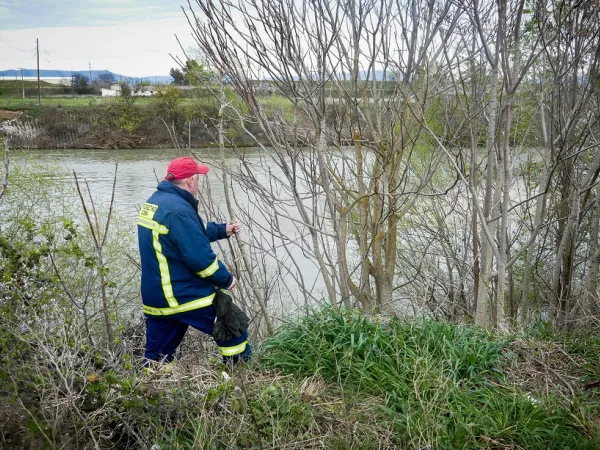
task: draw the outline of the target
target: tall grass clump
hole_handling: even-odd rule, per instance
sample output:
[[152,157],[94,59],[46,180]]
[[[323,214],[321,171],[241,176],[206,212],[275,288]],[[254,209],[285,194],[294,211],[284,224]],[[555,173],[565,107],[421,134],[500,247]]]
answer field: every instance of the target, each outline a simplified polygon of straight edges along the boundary
[[369,318],[357,311],[325,308],[282,329],[276,336],[263,343],[260,360],[268,367],[279,369],[304,377],[317,375],[336,383],[348,392],[380,396],[385,399],[385,410],[399,441],[408,448],[524,448],[531,449],[596,448],[600,443],[582,424],[582,418],[559,398],[536,400],[504,382],[505,355],[503,351],[510,343],[510,339],[497,337],[483,329],[427,320],[404,322],[396,318]]

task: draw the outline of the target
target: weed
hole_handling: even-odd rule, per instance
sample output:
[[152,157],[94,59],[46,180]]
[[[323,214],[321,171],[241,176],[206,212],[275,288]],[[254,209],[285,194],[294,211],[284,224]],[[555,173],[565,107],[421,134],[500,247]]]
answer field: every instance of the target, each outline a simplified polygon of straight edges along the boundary
[[385,408],[397,439],[409,448],[432,446],[440,448],[496,448],[505,446],[530,449],[567,448],[592,448],[600,442],[583,425],[586,413],[579,413],[559,397],[551,396],[534,401],[523,391],[505,384],[506,357],[502,351],[511,343],[507,338],[499,338],[482,329],[426,320],[405,323],[397,319],[370,319],[355,311],[326,308],[283,329],[277,336],[266,341],[261,348],[261,359],[267,367],[280,369],[305,377],[317,374],[352,393],[376,395],[385,399]]

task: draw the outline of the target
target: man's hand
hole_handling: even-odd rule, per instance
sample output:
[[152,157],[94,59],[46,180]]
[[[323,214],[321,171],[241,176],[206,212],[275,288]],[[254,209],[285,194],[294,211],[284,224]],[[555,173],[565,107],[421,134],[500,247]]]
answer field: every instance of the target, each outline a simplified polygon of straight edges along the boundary
[[227,289],[228,290],[232,290],[237,284],[237,280],[235,276],[234,276],[232,281],[230,285]]
[[234,234],[236,234],[240,233],[241,229],[241,228],[240,224],[236,222],[231,222],[233,223],[228,223],[226,226],[226,233],[228,237]]

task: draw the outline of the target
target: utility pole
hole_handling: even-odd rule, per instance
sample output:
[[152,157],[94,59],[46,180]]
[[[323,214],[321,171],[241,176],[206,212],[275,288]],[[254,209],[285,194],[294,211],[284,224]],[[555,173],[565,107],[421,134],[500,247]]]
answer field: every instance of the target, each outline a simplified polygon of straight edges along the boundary
[[40,79],[39,58],[39,39],[36,39],[36,44],[37,64],[37,74],[38,94],[38,105],[41,105],[41,94]]
[[90,86],[92,82],[91,66],[91,62],[89,62],[89,68],[90,82]]
[[22,84],[22,98],[25,99],[24,82],[23,72],[23,68],[20,68],[21,72]]

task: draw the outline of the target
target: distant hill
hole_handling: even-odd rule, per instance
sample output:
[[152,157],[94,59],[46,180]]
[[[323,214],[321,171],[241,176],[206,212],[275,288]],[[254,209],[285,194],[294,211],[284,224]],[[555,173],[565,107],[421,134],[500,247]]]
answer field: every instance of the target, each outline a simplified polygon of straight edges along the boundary
[[[117,82],[122,81],[133,83],[141,81],[153,84],[170,84],[174,79],[170,76],[159,75],[142,77],[132,77],[116,73],[106,70],[92,70],[91,74],[94,81],[100,75],[108,73],[112,74]],[[80,74],[88,79],[90,75],[90,70],[67,71],[66,70],[40,70],[40,78],[69,78],[76,74]],[[368,73],[364,71],[359,71],[359,76],[361,80],[370,79],[374,78],[379,81],[385,80],[393,81],[403,77],[391,71],[376,70],[375,72]],[[10,70],[0,71],[0,79],[5,78],[20,79],[21,75],[20,69],[12,69]],[[26,78],[37,77],[37,71],[34,69],[23,69],[23,76]],[[336,75],[337,80],[350,79],[350,74],[340,73]],[[315,73],[315,80],[319,76]],[[265,80],[272,80],[268,76]]]
[[[172,77],[163,75],[140,77],[132,77],[116,73],[106,70],[92,70],[91,73],[92,79],[97,79],[99,75],[109,73],[113,75],[116,81],[121,81],[138,82],[138,81],[163,84],[172,82]],[[65,70],[40,70],[40,78],[69,78],[75,74],[79,74],[88,78],[90,77],[90,70],[79,70],[75,71]],[[20,79],[21,75],[21,69],[12,69],[8,70],[0,71],[0,78],[15,78]],[[37,77],[37,71],[34,69],[23,69],[23,77],[29,78],[32,77]]]

